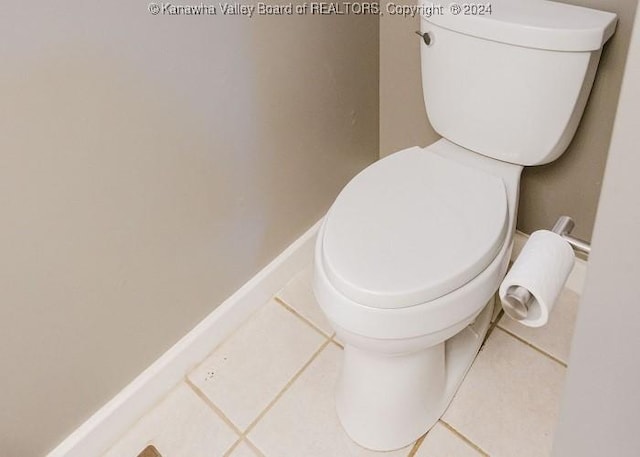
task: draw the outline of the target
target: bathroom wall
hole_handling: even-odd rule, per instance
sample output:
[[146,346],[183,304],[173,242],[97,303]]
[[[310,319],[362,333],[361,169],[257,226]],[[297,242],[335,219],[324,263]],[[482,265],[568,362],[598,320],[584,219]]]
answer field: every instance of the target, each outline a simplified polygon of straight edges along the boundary
[[638,349],[640,345],[640,308],[638,304],[637,280],[640,275],[640,238],[634,235],[640,233],[640,206],[638,202],[638,171],[640,167],[638,118],[640,114],[640,14],[636,14],[636,25],[630,49],[610,151],[597,216],[586,284],[576,325],[560,418],[554,441],[553,457],[575,456],[588,457],[640,455],[640,436],[637,431],[640,420],[640,366],[638,362]]
[[372,16],[210,17],[150,15],[146,2],[75,2],[16,2],[4,4],[0,18],[2,75],[0,79],[0,291],[0,456],[38,457],[50,450],[268,262],[319,219],[344,183],[378,156],[378,19]]
[[[518,227],[521,231],[529,233],[537,229],[551,227],[559,215],[572,215],[576,221],[575,235],[590,240],[602,180],[631,30],[638,0],[573,0],[564,2],[616,12],[620,18],[617,33],[606,46],[590,99],[582,121],[573,141],[564,155],[554,163],[524,170],[522,181]],[[381,17],[380,34],[380,155],[385,156],[395,151],[415,145],[427,145],[439,138],[428,123],[422,98],[419,59],[419,37],[413,32],[419,28],[418,19],[386,15]],[[396,3],[416,3],[405,0]]]

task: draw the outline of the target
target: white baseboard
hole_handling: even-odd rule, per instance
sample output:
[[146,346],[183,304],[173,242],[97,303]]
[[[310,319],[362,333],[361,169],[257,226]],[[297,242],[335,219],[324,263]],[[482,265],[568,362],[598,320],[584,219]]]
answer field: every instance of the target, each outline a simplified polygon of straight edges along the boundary
[[315,239],[320,225],[319,221],[275,259],[219,306],[171,348],[107,403],[47,455],[47,457],[99,457],[138,419],[159,401],[219,344],[256,310],[279,291],[293,275],[312,261]]
[[[581,295],[584,287],[588,262],[577,257],[574,266],[574,267],[567,281],[566,286],[568,288]],[[512,259],[515,260],[518,256],[529,236],[519,231],[517,231],[515,235],[513,252],[512,253]]]

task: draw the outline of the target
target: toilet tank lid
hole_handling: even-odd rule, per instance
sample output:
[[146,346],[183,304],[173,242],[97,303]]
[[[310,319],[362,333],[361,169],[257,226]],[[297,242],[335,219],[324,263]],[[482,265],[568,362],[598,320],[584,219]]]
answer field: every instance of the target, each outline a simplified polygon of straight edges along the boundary
[[[474,3],[446,0],[439,2],[423,0],[422,19],[444,28],[457,32],[490,40],[520,46],[547,50],[580,52],[599,50],[614,33],[618,17],[613,13],[546,0],[480,0]],[[469,11],[464,10],[465,5],[490,5],[490,14],[486,9],[483,15],[482,8],[468,7]],[[453,14],[452,10],[458,11],[454,4],[462,8],[459,14]],[[437,8],[428,9],[429,5]]]

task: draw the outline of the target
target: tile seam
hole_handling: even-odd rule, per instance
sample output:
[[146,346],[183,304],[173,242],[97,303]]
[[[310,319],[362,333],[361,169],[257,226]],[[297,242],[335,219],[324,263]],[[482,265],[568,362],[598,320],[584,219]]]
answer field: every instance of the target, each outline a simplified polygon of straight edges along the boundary
[[239,445],[243,440],[243,437],[240,436],[234,443],[223,455],[223,457],[229,457],[233,452]]
[[526,340],[514,333],[500,326],[496,327],[503,332],[524,344],[529,347],[533,349],[537,352],[557,363],[565,368],[568,368],[568,364],[564,362],[536,346],[532,343]]
[[490,457],[488,453],[470,439],[463,434],[450,424],[443,419],[441,419],[438,421],[444,425],[444,426],[461,439],[467,444],[477,451],[484,457]]
[[265,457],[265,455],[260,449],[257,445],[256,445],[247,437],[245,437],[244,440],[247,445],[255,452],[258,457]]
[[344,349],[344,345],[341,343],[337,341],[333,338],[331,338],[330,341],[331,342],[337,346],[342,349]]
[[[495,321],[491,322],[484,336],[476,357],[477,359],[478,354],[483,350],[489,338],[497,326],[498,322],[502,315],[503,311],[504,310],[500,310],[500,311],[496,317]],[[475,363],[475,357],[473,361],[472,363]]]
[[303,315],[292,306],[285,301],[279,296],[274,297],[274,301],[278,302],[280,305],[300,319],[314,330],[319,333],[326,338],[332,338],[332,335],[327,334],[322,330],[308,318]]
[[308,367],[327,346],[331,343],[331,339],[326,339],[312,355],[309,359],[292,377],[285,385],[267,405],[249,425],[244,432],[242,436],[247,436],[257,424],[271,409]]
[[243,437],[243,433],[239,427],[233,423],[215,403],[195,384],[188,378],[185,378],[185,382],[198,397],[218,416],[241,438]]
[[418,451],[421,445],[425,439],[428,433],[428,431],[425,433],[420,437],[419,437],[413,445],[407,457],[414,457]]
[[264,302],[259,306],[255,309],[247,316],[231,331],[210,350],[204,358],[195,364],[193,366],[187,375],[187,377],[199,366],[216,352],[220,348],[235,336],[235,335],[240,329],[257,315],[259,311],[260,311],[270,303],[276,297],[272,297]]

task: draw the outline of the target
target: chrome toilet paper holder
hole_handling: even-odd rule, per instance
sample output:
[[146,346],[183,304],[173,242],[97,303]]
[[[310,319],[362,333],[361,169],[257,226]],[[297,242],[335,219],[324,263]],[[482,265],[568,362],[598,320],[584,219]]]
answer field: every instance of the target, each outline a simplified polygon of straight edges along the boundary
[[[524,287],[520,286],[516,286],[510,288],[502,299],[502,306],[506,314],[515,320],[521,321],[527,318],[529,310],[529,306],[532,299],[532,294]],[[554,225],[551,231],[559,235],[576,251],[589,255],[591,250],[590,243],[570,235],[575,225],[574,220],[568,216],[561,216]]]

